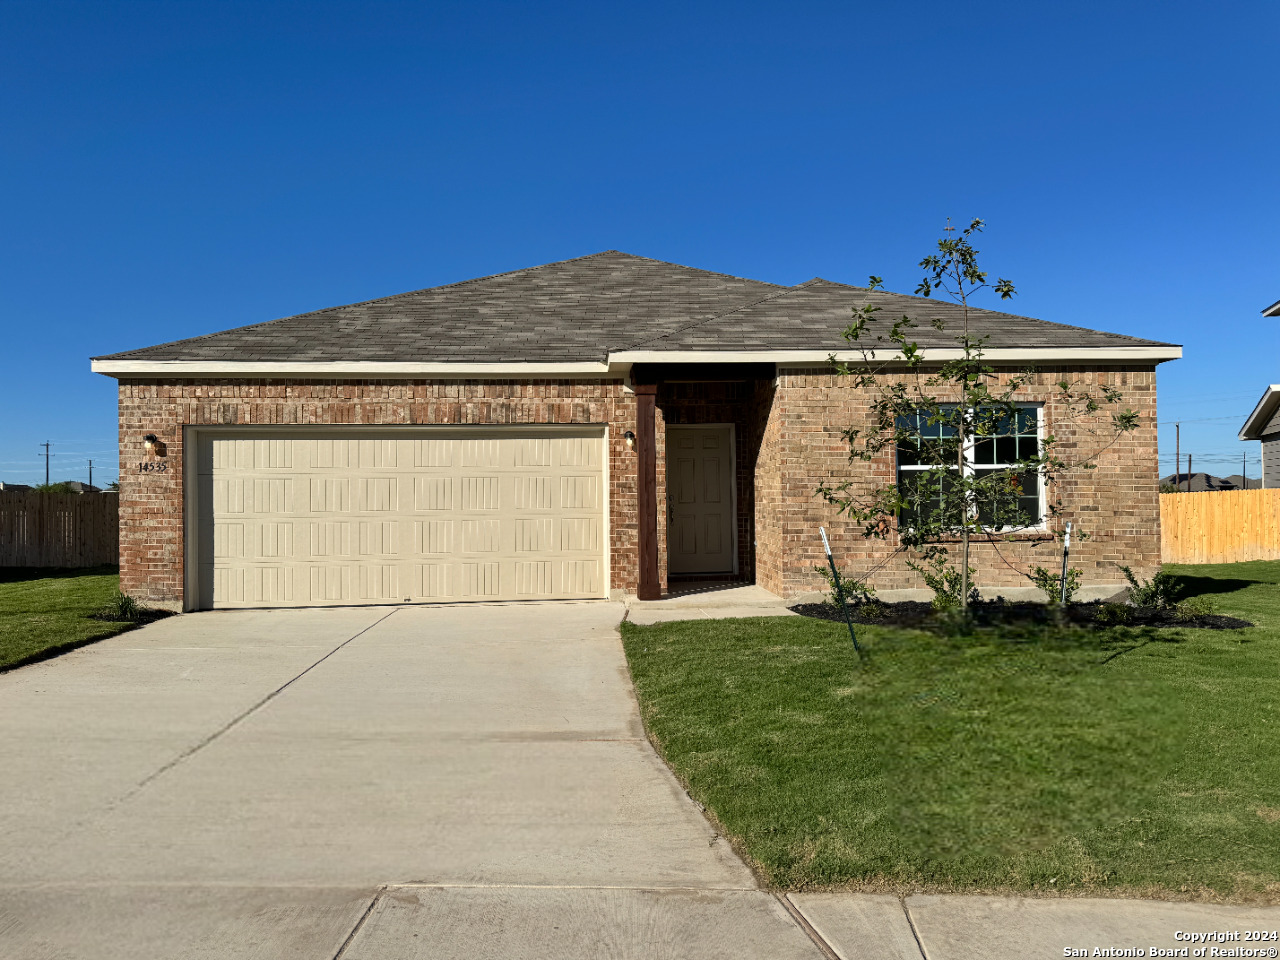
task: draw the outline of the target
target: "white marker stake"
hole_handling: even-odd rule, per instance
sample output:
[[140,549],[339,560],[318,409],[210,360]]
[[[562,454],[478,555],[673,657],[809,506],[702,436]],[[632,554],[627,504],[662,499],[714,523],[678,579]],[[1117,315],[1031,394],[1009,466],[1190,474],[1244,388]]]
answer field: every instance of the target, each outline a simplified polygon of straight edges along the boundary
[[1064,605],[1067,601],[1067,591],[1068,561],[1072,523],[1068,521],[1065,526],[1063,559],[1062,564],[1062,573],[1060,583],[1060,602]]
[[820,533],[831,571],[836,592],[855,650],[861,660],[866,659],[857,641],[855,632],[844,596],[841,581],[824,527],[820,527]]

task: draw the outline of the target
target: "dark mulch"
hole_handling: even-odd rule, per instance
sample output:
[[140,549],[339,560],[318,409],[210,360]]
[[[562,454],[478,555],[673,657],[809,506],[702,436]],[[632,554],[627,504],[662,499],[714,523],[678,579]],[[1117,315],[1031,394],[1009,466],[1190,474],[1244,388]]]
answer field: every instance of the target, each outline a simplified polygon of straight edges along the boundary
[[[1121,605],[1093,601],[1069,604],[1066,609],[1066,620],[1076,626],[1104,630],[1117,626],[1183,627],[1219,630],[1238,629],[1255,626],[1251,621],[1211,613],[1180,619],[1176,610],[1122,606],[1124,619],[1099,619],[1099,612],[1106,608],[1115,608]],[[904,601],[893,603],[876,602],[849,606],[849,612],[854,622],[928,629],[939,624],[938,616],[929,603]],[[1055,623],[1057,611],[1043,603],[1011,602],[999,598],[970,605],[974,624],[981,626],[1045,625]],[[802,616],[843,623],[844,619],[839,607],[822,603],[791,605],[790,610]]]
[[103,622],[122,623],[126,622],[144,625],[175,615],[173,611],[150,608],[143,608],[134,616],[123,616],[109,610],[91,614],[90,619]]

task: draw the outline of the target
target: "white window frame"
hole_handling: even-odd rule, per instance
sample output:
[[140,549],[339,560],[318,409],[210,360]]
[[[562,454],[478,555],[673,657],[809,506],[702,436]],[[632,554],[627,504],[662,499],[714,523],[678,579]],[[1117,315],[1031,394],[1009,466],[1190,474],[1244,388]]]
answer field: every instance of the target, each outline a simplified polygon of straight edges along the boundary
[[[1008,526],[991,529],[995,533],[1035,532],[1048,530],[1045,481],[1043,477],[1037,470],[1036,475],[1039,523],[1020,526]],[[972,477],[978,469],[996,470],[1009,468],[1014,465],[998,463],[978,464],[974,462],[976,439],[971,432],[965,443],[962,475]],[[1045,435],[1044,404],[1039,402],[1013,402],[1019,410],[1035,410],[1037,449],[1042,451]],[[936,465],[926,464],[900,464],[896,443],[894,447],[895,465],[895,486],[900,482],[902,472],[923,472],[933,470]],[[959,404],[940,404],[945,409],[955,409]],[[971,416],[975,412],[970,408]],[[954,466],[947,469],[959,469]]]

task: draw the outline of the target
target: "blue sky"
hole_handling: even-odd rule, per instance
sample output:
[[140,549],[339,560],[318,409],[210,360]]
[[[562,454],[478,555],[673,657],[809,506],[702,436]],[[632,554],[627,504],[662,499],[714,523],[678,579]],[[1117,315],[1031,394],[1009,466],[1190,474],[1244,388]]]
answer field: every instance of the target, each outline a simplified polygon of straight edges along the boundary
[[980,247],[986,267],[1018,284],[1015,312],[1184,344],[1186,358],[1160,367],[1161,468],[1172,471],[1174,419],[1198,468],[1237,473],[1245,449],[1256,476],[1258,447],[1234,436],[1266,384],[1279,380],[1277,321],[1258,312],[1280,298],[1279,87],[1273,65],[1280,6],[1273,3],[679,4],[84,2],[0,3],[0,327],[3,331],[0,481],[43,481],[39,443],[52,440],[54,479],[116,476],[114,381],[89,373],[90,356],[612,248],[779,283],[819,276],[857,284],[878,273],[890,289],[913,291],[919,262],[949,217],[989,221]]

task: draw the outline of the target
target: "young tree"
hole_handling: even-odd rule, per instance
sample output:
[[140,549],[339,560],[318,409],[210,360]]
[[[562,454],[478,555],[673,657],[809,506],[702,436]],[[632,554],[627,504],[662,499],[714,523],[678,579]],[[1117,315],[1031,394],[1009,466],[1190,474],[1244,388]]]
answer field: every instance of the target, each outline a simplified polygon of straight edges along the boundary
[[[915,292],[927,298],[942,292],[960,306],[953,359],[935,360],[911,338],[916,322],[904,314],[881,334],[880,307],[867,303],[855,309],[843,337],[861,353],[861,362],[852,364],[831,358],[834,368],[870,395],[870,429],[853,425],[844,431],[852,460],[870,461],[892,451],[900,468],[897,482],[866,493],[857,490],[853,481],[819,486],[819,494],[862,528],[866,538],[886,538],[896,522],[900,544],[915,554],[908,562],[935,592],[935,604],[955,604],[966,610],[974,595],[971,543],[976,536],[994,542],[1012,531],[1046,522],[1056,529],[1062,502],[1045,497],[1048,517],[1041,517],[1040,489],[1055,489],[1058,478],[1070,470],[1095,468],[1097,456],[1123,434],[1136,428],[1139,415],[1128,409],[1105,416],[1102,409],[1120,404],[1121,394],[1109,386],[1098,388],[1064,379],[1056,384],[1054,428],[1073,424],[1076,433],[1092,434],[1099,442],[1089,455],[1069,462],[1058,454],[1059,439],[1034,422],[1035,412],[1017,398],[1036,373],[1034,368],[1002,373],[983,360],[986,337],[974,337],[970,330],[970,300],[985,289],[1009,300],[1016,292],[1005,277],[990,283],[971,241],[984,225],[978,218],[956,236],[950,226],[936,251],[919,262],[926,274]],[[949,543],[961,548],[958,569],[951,560]],[[932,328],[946,332],[948,323],[935,317]],[[882,288],[881,278],[872,276],[869,291]]]

